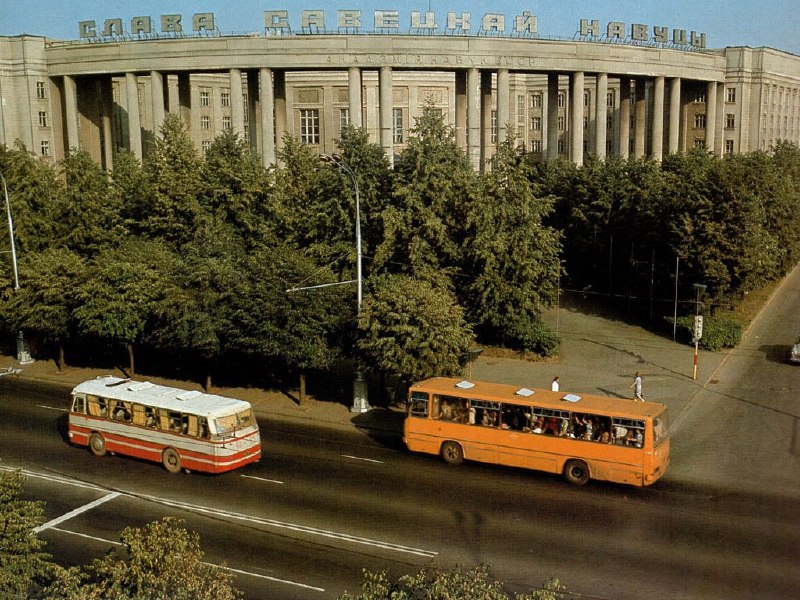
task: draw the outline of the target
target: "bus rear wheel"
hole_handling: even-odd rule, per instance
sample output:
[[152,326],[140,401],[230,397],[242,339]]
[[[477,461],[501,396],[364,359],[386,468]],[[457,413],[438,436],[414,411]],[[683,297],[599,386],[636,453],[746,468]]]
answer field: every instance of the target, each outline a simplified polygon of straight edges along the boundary
[[564,470],[564,475],[567,481],[575,485],[583,485],[587,483],[590,477],[589,468],[583,461],[577,460],[571,460],[566,463]]
[[463,451],[461,447],[458,443],[448,441],[443,444],[441,448],[441,456],[446,463],[453,465],[459,465],[463,460]]
[[162,454],[162,463],[164,467],[169,473],[176,474],[181,471],[181,459],[177,451],[171,448],[166,448]]
[[88,443],[90,451],[96,456],[101,457],[106,454],[106,446],[104,438],[98,432],[90,434]]

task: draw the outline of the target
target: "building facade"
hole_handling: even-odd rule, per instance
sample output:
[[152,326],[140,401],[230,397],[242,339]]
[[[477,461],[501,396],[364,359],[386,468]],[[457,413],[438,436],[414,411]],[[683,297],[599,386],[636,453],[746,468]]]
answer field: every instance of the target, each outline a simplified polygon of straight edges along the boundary
[[324,35],[182,37],[107,41],[58,41],[31,35],[0,37],[0,145],[20,142],[36,154],[60,161],[69,148],[84,148],[104,167],[112,170],[115,152],[125,147],[141,158],[149,151],[167,112],[179,114],[201,151],[223,130],[234,129],[262,156],[265,167],[275,162],[285,134],[326,153],[334,152],[342,125],[351,124],[364,128],[391,160],[406,144],[410,129],[426,104],[440,111],[476,169],[485,169],[499,142],[510,137],[516,145],[546,161],[562,154],[580,165],[588,155],[655,158],[699,146],[720,155],[767,149],[781,139],[800,145],[800,57],[769,48],[730,47],[713,51],[573,41],[492,37],[336,34]]

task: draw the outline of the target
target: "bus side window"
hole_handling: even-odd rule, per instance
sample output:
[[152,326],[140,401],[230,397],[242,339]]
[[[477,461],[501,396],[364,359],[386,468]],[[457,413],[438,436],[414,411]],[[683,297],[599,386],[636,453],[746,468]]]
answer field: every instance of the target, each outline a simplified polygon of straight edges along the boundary
[[108,411],[107,400],[103,398],[98,398],[99,412],[99,416],[106,417],[108,417]]
[[420,417],[424,418],[428,416],[428,409],[429,397],[427,393],[423,392],[412,392],[409,402],[408,414],[411,416]]
[[148,427],[156,428],[158,424],[158,419],[154,408],[149,406],[144,408],[145,417],[144,424]]
[[143,406],[139,404],[132,404],[131,411],[131,422],[136,425],[146,425],[146,418],[145,411]]
[[71,411],[74,413],[85,414],[86,410],[86,405],[84,396],[74,396]]
[[182,424],[182,432],[190,436],[194,437],[198,437],[198,420],[197,416],[193,415],[188,415],[184,414]]
[[205,417],[198,417],[199,425],[199,437],[205,439],[209,437],[209,432],[208,425],[207,421]]

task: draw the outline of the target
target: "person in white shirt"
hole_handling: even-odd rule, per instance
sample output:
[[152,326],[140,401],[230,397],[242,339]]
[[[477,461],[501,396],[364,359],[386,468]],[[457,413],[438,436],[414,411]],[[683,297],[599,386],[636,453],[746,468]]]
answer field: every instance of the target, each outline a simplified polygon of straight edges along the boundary
[[560,390],[560,383],[559,376],[555,376],[551,383],[551,390],[556,392]]

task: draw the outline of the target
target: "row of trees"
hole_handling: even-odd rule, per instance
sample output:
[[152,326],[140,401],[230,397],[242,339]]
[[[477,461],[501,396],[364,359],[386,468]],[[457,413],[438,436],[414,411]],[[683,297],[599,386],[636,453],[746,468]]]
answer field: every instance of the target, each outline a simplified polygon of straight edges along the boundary
[[624,300],[627,308],[640,307],[645,315],[661,302],[661,315],[672,313],[665,307],[673,302],[678,276],[679,296],[686,312],[692,311],[695,298],[692,283],[706,284],[708,302],[715,306],[733,307],[744,295],[781,277],[800,260],[800,151],[790,143],[780,143],[770,151],[719,158],[697,149],[687,154],[667,155],[661,164],[646,159],[623,161],[613,157],[601,162],[593,158],[580,168],[566,161],[536,164],[534,178],[543,194],[554,195],[556,210],[547,223],[565,234],[564,255],[569,286]]
[[[473,346],[475,330],[506,342],[553,349],[554,337],[540,324],[541,309],[553,301],[559,269],[560,233],[543,223],[552,210],[552,200],[538,197],[528,182],[528,168],[510,146],[503,147],[491,175],[477,176],[439,115],[428,109],[392,170],[380,147],[368,142],[365,132],[351,127],[342,131],[341,154],[358,179],[363,221],[366,297],[356,330],[354,288],[329,285],[354,278],[354,188],[346,174],[322,164],[312,150],[287,137],[280,158],[283,167],[264,171],[243,142],[231,133],[221,135],[201,157],[177,117],[168,118],[148,160],[141,164],[123,151],[116,156],[113,177],[100,169],[84,151],[72,152],[59,173],[21,148],[0,148],[0,168],[7,175],[20,259],[21,288],[13,291],[8,270],[1,312],[9,331],[23,330],[63,363],[65,346],[75,353],[114,342],[127,346],[131,372],[137,346],[167,352],[176,360],[205,365],[208,374],[223,364],[266,364],[274,374],[328,368],[342,358],[358,358],[381,371],[414,378],[457,371],[461,357]],[[315,286],[313,290],[292,292],[286,290]]]
[[314,150],[286,137],[278,166],[265,171],[247,145],[231,133],[222,134],[201,157],[177,117],[169,116],[143,165],[123,151],[116,155],[113,176],[103,171],[82,151],[71,152],[58,171],[21,148],[0,147],[0,169],[7,177],[19,248],[21,289],[14,291],[7,268],[0,316],[10,332],[23,330],[63,364],[65,347],[74,359],[114,343],[128,348],[129,371],[134,372],[136,347],[169,354],[171,363],[202,365],[207,378],[224,365],[258,365],[274,375],[330,368],[342,359],[361,360],[373,370],[414,378],[457,371],[461,359],[477,340],[548,354],[556,350],[557,339],[541,320],[542,310],[554,302],[559,286],[639,300],[649,298],[650,316],[673,313],[657,303],[673,298],[677,282],[688,312],[694,300],[691,283],[704,283],[714,304],[727,304],[785,273],[800,257],[800,155],[796,147],[783,143],[769,152],[719,158],[698,151],[654,161],[589,160],[582,168],[566,161],[536,163],[507,144],[501,145],[489,172],[476,175],[439,113],[427,108],[392,169],[380,147],[369,142],[364,130],[344,128],[339,143],[342,157],[357,178],[360,195],[365,268],[365,302],[357,321],[353,287],[333,285],[355,278],[354,187],[347,173],[321,164]]

